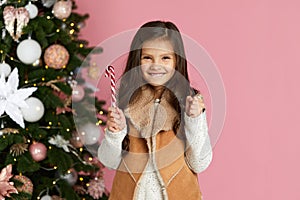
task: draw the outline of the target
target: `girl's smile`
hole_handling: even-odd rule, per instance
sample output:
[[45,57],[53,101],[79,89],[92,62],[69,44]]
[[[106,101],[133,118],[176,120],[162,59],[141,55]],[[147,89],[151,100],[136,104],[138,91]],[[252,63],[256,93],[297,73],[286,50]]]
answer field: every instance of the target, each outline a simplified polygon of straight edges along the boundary
[[148,83],[154,86],[158,86],[163,85],[168,81],[169,81],[174,74],[175,70],[175,65],[176,61],[174,52],[173,47],[170,41],[162,39],[157,39],[153,40],[144,42],[142,47],[141,64],[141,69],[143,77]]

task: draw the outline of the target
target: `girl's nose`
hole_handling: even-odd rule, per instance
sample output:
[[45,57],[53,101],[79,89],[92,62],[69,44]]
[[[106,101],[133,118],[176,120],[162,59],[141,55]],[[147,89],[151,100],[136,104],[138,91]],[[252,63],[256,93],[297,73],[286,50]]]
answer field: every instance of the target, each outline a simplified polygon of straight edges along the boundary
[[150,69],[155,70],[156,69],[160,69],[161,68],[161,64],[159,63],[154,62],[154,63],[151,64]]
[[159,59],[154,59],[151,65],[152,70],[153,69],[159,68],[163,65],[162,64]]

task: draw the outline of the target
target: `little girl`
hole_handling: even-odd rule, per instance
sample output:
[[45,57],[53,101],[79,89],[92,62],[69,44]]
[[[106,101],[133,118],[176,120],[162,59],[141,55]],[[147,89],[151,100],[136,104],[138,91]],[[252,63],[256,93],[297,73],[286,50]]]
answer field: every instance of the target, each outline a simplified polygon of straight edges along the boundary
[[132,42],[125,70],[121,80],[118,95],[118,108],[110,107],[107,122],[107,127],[104,138],[98,150],[98,155],[101,162],[106,166],[117,170],[110,195],[110,200],[201,200],[202,196],[198,184],[197,173],[201,172],[207,168],[212,159],[212,150],[208,134],[204,102],[202,95],[190,87],[187,70],[187,63],[182,38],[178,29],[172,22],[153,21],[145,24],[138,30]]

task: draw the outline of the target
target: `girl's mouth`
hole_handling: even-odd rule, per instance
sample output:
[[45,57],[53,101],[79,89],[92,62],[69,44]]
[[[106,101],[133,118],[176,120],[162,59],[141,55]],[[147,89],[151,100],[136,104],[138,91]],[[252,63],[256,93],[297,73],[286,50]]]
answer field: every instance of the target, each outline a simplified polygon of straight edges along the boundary
[[161,77],[166,73],[147,73],[152,77]]

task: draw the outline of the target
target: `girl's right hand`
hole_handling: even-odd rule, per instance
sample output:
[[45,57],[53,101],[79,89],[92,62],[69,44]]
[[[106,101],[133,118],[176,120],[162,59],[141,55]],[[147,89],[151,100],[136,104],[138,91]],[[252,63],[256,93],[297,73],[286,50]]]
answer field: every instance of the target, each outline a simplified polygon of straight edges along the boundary
[[107,126],[108,130],[112,132],[118,132],[122,130],[126,127],[126,121],[125,116],[122,110],[117,107],[109,107],[108,109]]

